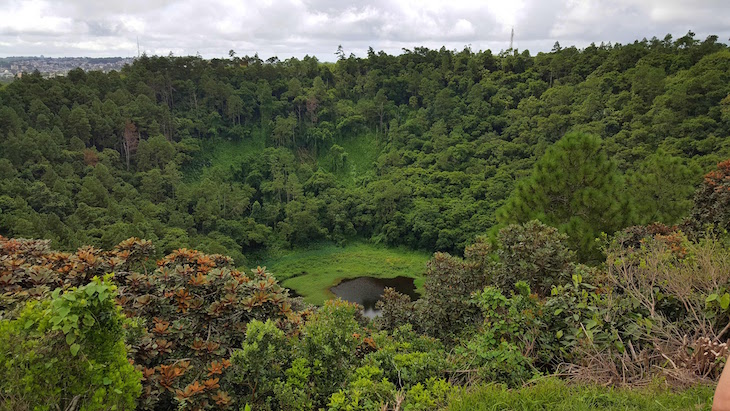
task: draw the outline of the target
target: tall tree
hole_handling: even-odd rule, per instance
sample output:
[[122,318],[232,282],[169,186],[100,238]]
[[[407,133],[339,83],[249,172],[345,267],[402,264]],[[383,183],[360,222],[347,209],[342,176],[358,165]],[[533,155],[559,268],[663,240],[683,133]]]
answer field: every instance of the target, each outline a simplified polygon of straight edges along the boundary
[[548,149],[544,155],[536,164],[529,178],[521,181],[506,204],[498,212],[498,220],[503,223],[524,223],[533,219],[537,219],[560,230],[568,235],[570,244],[577,252],[580,259],[586,261],[596,260],[601,256],[595,241],[601,232],[612,233],[630,224],[633,220],[630,204],[624,194],[624,182],[615,165],[606,155],[599,137],[582,133],[569,133]]
[[628,180],[628,188],[635,205],[638,223],[645,224],[659,222],[666,224],[675,224],[688,214],[692,206],[692,196],[695,185],[695,177],[699,177],[699,172],[687,166],[681,158],[671,155],[660,149],[640,164],[637,171],[630,174]]

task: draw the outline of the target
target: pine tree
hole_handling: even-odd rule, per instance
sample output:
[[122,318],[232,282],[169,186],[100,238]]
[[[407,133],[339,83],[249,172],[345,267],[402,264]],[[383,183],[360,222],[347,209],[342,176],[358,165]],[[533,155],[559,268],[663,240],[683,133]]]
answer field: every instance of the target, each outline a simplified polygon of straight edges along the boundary
[[641,224],[646,224],[658,222],[666,224],[678,224],[680,220],[688,215],[693,204],[692,198],[695,188],[694,182],[700,174],[697,167],[687,166],[684,160],[660,149],[655,153],[649,156],[638,166],[637,171],[630,174],[627,180],[628,189],[635,206],[637,222]]
[[633,219],[629,202],[624,196],[624,182],[615,165],[607,156],[598,137],[582,133],[569,133],[551,147],[536,164],[530,177],[520,182],[505,205],[498,212],[498,220],[502,223],[524,223],[535,218],[568,234],[570,247],[575,249],[581,261],[599,260],[600,254],[595,239],[603,232],[612,233],[630,224]]

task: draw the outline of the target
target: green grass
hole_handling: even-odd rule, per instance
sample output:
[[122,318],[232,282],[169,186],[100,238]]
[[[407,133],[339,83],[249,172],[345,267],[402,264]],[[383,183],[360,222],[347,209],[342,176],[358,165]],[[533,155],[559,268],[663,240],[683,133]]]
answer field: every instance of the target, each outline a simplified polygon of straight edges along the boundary
[[238,141],[232,141],[222,138],[218,138],[211,140],[204,140],[202,150],[203,155],[210,164],[210,166],[200,168],[187,173],[186,178],[187,181],[195,181],[209,176],[215,179],[218,176],[227,174],[231,167],[237,168],[240,164],[249,160],[261,152],[266,148],[266,136],[257,128],[251,131],[251,136]]
[[541,410],[573,411],[620,410],[710,410],[714,387],[700,386],[674,392],[657,385],[653,387],[638,389],[614,389],[602,387],[570,385],[556,378],[548,378],[528,387],[512,390],[496,385],[474,387],[453,397],[448,408],[449,411],[491,411],[514,410],[524,411]]
[[[228,173],[231,167],[237,167],[243,162],[247,161],[261,152],[266,148],[266,137],[260,128],[255,127],[251,131],[251,136],[239,141],[231,141],[224,138],[219,138],[203,141],[202,155],[210,165],[186,171],[186,181],[192,182],[208,176],[214,177]],[[335,143],[343,147],[348,155],[347,166],[342,170],[334,173],[342,184],[349,186],[355,183],[356,179],[374,168],[374,163],[379,155],[380,149],[375,134],[371,132],[354,136],[339,137]],[[332,173],[331,159],[327,150],[322,150],[317,159],[319,166]]]
[[338,284],[341,280],[363,276],[382,278],[401,276],[413,278],[418,291],[422,287],[426,264],[430,257],[428,253],[414,251],[402,248],[390,248],[363,242],[358,242],[342,247],[331,244],[320,244],[310,248],[287,251],[279,251],[277,255],[264,258],[264,264],[284,286],[294,290],[308,302],[314,304],[322,304],[325,300],[333,298],[329,288]]
[[[337,177],[339,182],[346,186],[352,186],[355,182],[357,178],[362,176],[369,171],[374,169],[374,164],[381,151],[374,132],[351,136],[347,136],[336,139],[335,143],[343,147],[348,156],[347,163],[343,170],[334,173]],[[323,151],[318,158],[319,165],[328,171],[332,172],[331,161],[328,151]]]

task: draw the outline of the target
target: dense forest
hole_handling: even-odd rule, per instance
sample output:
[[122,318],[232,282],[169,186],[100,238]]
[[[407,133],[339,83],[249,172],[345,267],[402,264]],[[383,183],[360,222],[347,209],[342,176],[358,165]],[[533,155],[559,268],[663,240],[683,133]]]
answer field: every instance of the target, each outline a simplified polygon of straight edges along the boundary
[[[208,60],[199,57],[143,56],[117,73],[73,71],[52,80],[31,72],[0,88],[0,410],[193,410],[216,409],[269,410],[594,409],[708,409],[712,388],[728,356],[730,299],[730,50],[714,36],[698,41],[692,32],[682,37],[563,48],[557,42],[550,53],[431,50],[419,47],[394,56],[371,49],[365,59],[338,50],[335,64],[312,58],[262,61],[258,56]],[[364,318],[356,305],[333,299],[318,308],[293,295],[267,269],[248,262],[251,255],[303,246],[322,240],[341,245],[365,241],[434,253],[424,270],[420,300],[386,289],[376,320]]]
[[[365,59],[341,53],[336,64],[320,63],[314,58],[260,61],[257,56],[206,61],[198,57],[141,57],[118,73],[72,71],[66,77],[47,79],[31,73],[0,89],[0,235],[52,239],[56,247],[69,251],[86,244],[108,248],[133,235],[154,241],[162,255],[185,245],[232,256],[239,265],[250,250],[305,244],[321,238],[342,243],[353,236],[430,251],[458,253],[476,237],[506,223],[535,217],[568,231],[583,260],[598,258],[589,241],[598,233],[651,222],[676,224],[690,211],[692,194],[703,174],[730,155],[727,137],[730,132],[730,52],[714,35],[701,42],[690,33],[683,37],[646,40],[624,45],[593,45],[581,50],[556,44],[550,53],[507,51],[502,53],[416,49],[395,56],[371,51]],[[532,191],[529,184],[516,191],[516,182],[525,179],[542,156],[544,177],[531,183],[551,190],[551,175],[585,173],[599,194],[585,201],[585,217],[567,197],[559,206],[549,192],[535,204],[522,197]],[[568,132],[585,135],[591,142],[573,142],[564,155],[547,150]],[[569,156],[601,154],[587,170],[566,161]],[[544,210],[545,200],[563,210]],[[578,190],[565,195],[579,197],[586,193]],[[236,150],[246,155],[225,157]]]

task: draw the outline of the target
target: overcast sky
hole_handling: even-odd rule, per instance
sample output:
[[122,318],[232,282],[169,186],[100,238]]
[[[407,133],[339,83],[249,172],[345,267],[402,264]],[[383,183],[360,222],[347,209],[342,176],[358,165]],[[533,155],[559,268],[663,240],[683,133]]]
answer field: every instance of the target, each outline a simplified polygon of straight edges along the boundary
[[636,39],[658,37],[671,33],[677,39],[692,29],[700,40],[716,33],[725,44],[730,36],[730,0],[492,0],[472,1],[450,0],[381,0],[367,1],[313,0],[0,0],[0,56],[37,55],[56,56],[133,56],[137,54],[137,38],[143,52],[150,54],[201,55],[206,58],[227,56],[232,48],[239,56],[256,54],[265,59],[275,55],[283,59],[294,56],[315,55],[321,60],[333,62],[338,44],[347,52],[363,57],[369,47],[397,54],[404,48],[418,47],[460,49],[470,45],[473,51],[488,49],[498,52],[509,47],[510,29],[515,28],[515,48],[536,52],[550,50],[556,40],[564,46],[573,45],[584,47],[592,42],[631,42]]

